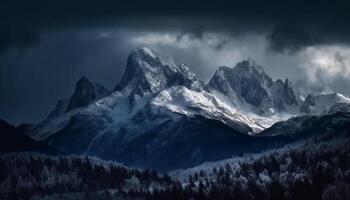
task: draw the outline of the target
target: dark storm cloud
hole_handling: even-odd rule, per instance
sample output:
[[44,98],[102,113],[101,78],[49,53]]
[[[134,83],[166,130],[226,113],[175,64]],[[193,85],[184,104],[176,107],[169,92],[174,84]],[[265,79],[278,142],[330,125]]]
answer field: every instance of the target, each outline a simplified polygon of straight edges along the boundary
[[350,43],[350,27],[349,25],[350,15],[341,14],[341,11],[339,16],[327,16],[327,14],[318,18],[309,21],[307,18],[287,19],[281,22],[276,23],[273,29],[268,33],[266,37],[270,44],[270,48],[273,52],[282,53],[295,53],[307,47],[318,45],[330,45],[334,44],[349,45]]
[[[49,1],[37,0],[29,1],[13,0],[9,1],[5,0],[0,2],[0,22],[1,28],[0,41],[0,51],[13,47],[21,49],[26,46],[32,46],[39,40],[40,35],[48,31],[92,27],[118,26],[131,28],[160,30],[175,29],[193,33],[197,37],[201,37],[203,31],[211,30],[224,31],[234,34],[246,31],[266,31],[271,33],[269,39],[273,50],[280,51],[289,50],[293,51],[318,42],[327,41],[322,38],[315,40],[313,35],[320,30],[325,33],[319,37],[332,36],[327,40],[336,42],[340,38],[345,41],[350,39],[346,36],[350,33],[348,23],[350,14],[348,1],[290,1],[232,1],[221,0],[217,1],[189,1],[185,0],[151,1],[138,0],[134,1],[85,1],[81,0],[73,1]],[[298,22],[307,20],[309,24],[302,24],[315,28],[310,32],[305,31],[303,27],[292,23],[290,28],[282,21],[296,18]],[[283,25],[278,25],[281,20]],[[271,30],[274,25],[275,29]]]
[[307,46],[310,46],[321,43],[323,40],[319,39],[305,28],[305,26],[295,21],[290,21],[288,22],[284,22],[278,25],[274,28],[272,32],[267,35],[267,38],[269,42],[271,50],[276,52],[285,53],[294,53],[298,51]]
[[3,24],[0,28],[0,53],[2,53],[11,47],[15,47],[18,51],[20,51],[24,50],[33,46],[39,42],[39,34],[33,30],[30,29],[25,26],[16,26],[12,27]]

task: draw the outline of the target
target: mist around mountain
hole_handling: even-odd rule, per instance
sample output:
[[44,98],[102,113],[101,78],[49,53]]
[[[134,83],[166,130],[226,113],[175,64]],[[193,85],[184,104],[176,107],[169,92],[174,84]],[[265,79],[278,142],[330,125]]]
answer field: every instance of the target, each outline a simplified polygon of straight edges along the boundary
[[21,124],[17,128],[1,121],[0,131],[4,140],[0,169],[1,174],[7,174],[0,177],[0,197],[4,199],[18,198],[29,199],[84,199],[88,198],[115,199],[331,199],[348,199],[350,184],[349,138],[350,122],[350,98],[338,93],[317,95],[311,93],[305,100],[301,100],[290,80],[274,80],[252,59],[245,60],[232,67],[221,66],[206,85],[184,64],[177,65],[163,60],[157,52],[147,48],[139,48],[131,52],[127,60],[125,71],[121,80],[112,91],[84,76],[78,80],[72,95],[59,101],[47,118],[36,124]]

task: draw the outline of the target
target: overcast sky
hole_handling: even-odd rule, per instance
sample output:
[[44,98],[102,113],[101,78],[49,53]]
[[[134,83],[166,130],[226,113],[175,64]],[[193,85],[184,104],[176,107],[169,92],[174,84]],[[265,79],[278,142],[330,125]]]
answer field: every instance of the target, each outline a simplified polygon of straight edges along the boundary
[[5,0],[0,2],[0,117],[13,123],[42,121],[53,108],[57,101],[71,95],[77,80],[84,74],[91,80],[100,83],[112,90],[122,75],[127,57],[132,49],[144,46],[151,48],[177,63],[186,63],[204,82],[208,81],[218,67],[224,65],[232,67],[238,62],[249,57],[257,61],[274,78],[290,79],[300,94],[340,92],[350,96],[350,4],[345,1],[282,1],[207,1],[201,2],[180,0],[174,1],[124,1],[123,3],[115,1],[31,1]]

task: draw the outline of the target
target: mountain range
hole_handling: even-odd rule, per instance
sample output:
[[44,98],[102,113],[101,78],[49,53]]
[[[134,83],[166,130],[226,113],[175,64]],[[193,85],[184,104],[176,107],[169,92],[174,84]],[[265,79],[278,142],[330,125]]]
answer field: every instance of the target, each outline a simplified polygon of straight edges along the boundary
[[[59,101],[47,118],[36,124],[22,124],[16,128],[20,132],[32,138],[37,142],[44,143],[50,147],[67,154],[86,154],[119,161],[131,166],[150,168],[167,171],[173,169],[190,167],[207,161],[218,160],[246,153],[259,152],[266,149],[279,147],[305,135],[296,137],[295,134],[303,130],[304,124],[314,124],[306,127],[304,133],[315,127],[321,121],[328,116],[332,119],[345,118],[347,123],[348,117],[333,114],[348,108],[350,99],[339,93],[320,95],[311,94],[304,100],[300,99],[289,80],[273,80],[252,58],[242,61],[232,68],[224,66],[219,68],[210,80],[208,84],[204,84],[185,64],[177,65],[166,62],[154,51],[147,48],[140,48],[131,52],[127,60],[125,71],[120,81],[112,91],[83,77],[77,82],[74,93],[68,98]],[[283,122],[277,122],[290,117],[292,118]]]

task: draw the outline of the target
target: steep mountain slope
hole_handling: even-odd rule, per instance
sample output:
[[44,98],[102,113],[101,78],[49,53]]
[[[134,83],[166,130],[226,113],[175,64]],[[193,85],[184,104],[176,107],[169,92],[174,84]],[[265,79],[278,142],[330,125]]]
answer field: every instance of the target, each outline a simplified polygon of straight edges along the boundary
[[301,139],[307,137],[317,134],[321,134],[325,133],[330,134],[339,132],[343,130],[350,130],[350,112],[332,112],[322,115],[318,115],[314,116],[310,115],[294,117],[289,119],[286,121],[278,122],[269,128],[260,133],[261,135],[268,136],[287,135],[297,139]]
[[84,76],[77,82],[74,94],[70,98],[68,106],[65,112],[68,112],[74,109],[86,106],[97,99],[99,99],[108,95],[109,91],[105,89],[102,85],[95,83],[91,82]]
[[[257,131],[262,129],[251,119],[244,116],[234,109],[229,107],[212,95],[204,91],[197,92],[190,90],[183,86],[175,86],[162,91],[155,97],[149,103],[133,116],[126,126],[122,127],[117,133],[106,135],[102,139],[93,144],[94,149],[103,144],[109,144],[107,150],[101,156],[105,158],[120,160],[132,166],[139,166],[161,170],[167,170],[182,167],[188,167],[209,160],[215,160],[227,157],[233,154],[240,154],[246,152],[255,152],[278,145],[286,144],[281,138],[275,138],[271,139],[261,138],[256,139],[246,134],[253,131],[248,125],[252,125]],[[172,155],[170,160],[168,155]]]
[[255,121],[239,112],[238,110],[228,105],[222,101],[214,95],[209,93],[205,91],[193,91],[181,86],[176,86],[162,91],[150,102],[154,107],[165,108],[173,112],[182,114],[190,116],[196,115],[200,115],[204,116],[209,119],[214,119],[222,122],[236,129],[243,133],[250,132],[259,132],[263,130],[263,127],[261,126]]
[[45,143],[35,141],[26,135],[18,131],[15,127],[0,119],[0,138],[1,136],[0,145],[0,153],[19,152],[27,151],[38,152],[54,154],[58,152],[44,144]]
[[184,65],[176,65],[168,64],[160,59],[157,53],[147,48],[141,48],[133,51],[128,58],[125,71],[120,82],[116,87],[115,90],[131,90],[130,95],[137,95],[142,96],[146,93],[154,93],[161,90],[171,86],[177,85],[181,85],[185,86],[190,89],[198,89],[202,87],[202,84],[196,76],[196,75],[189,70],[189,68]]
[[347,113],[346,112],[350,113],[350,104],[348,103],[338,103],[334,104],[332,107],[331,106],[327,112],[329,114],[334,114],[338,112],[343,112]]
[[249,112],[254,112],[261,115],[270,115],[281,111],[290,112],[295,112],[300,100],[296,96],[293,90],[293,88],[288,78],[284,82],[280,80],[274,81],[264,72],[263,68],[255,63],[252,59],[248,59],[237,64],[234,68],[224,67],[220,67],[215,73],[207,85],[208,90],[214,93],[219,93],[219,96],[222,95],[229,99],[233,105]]

